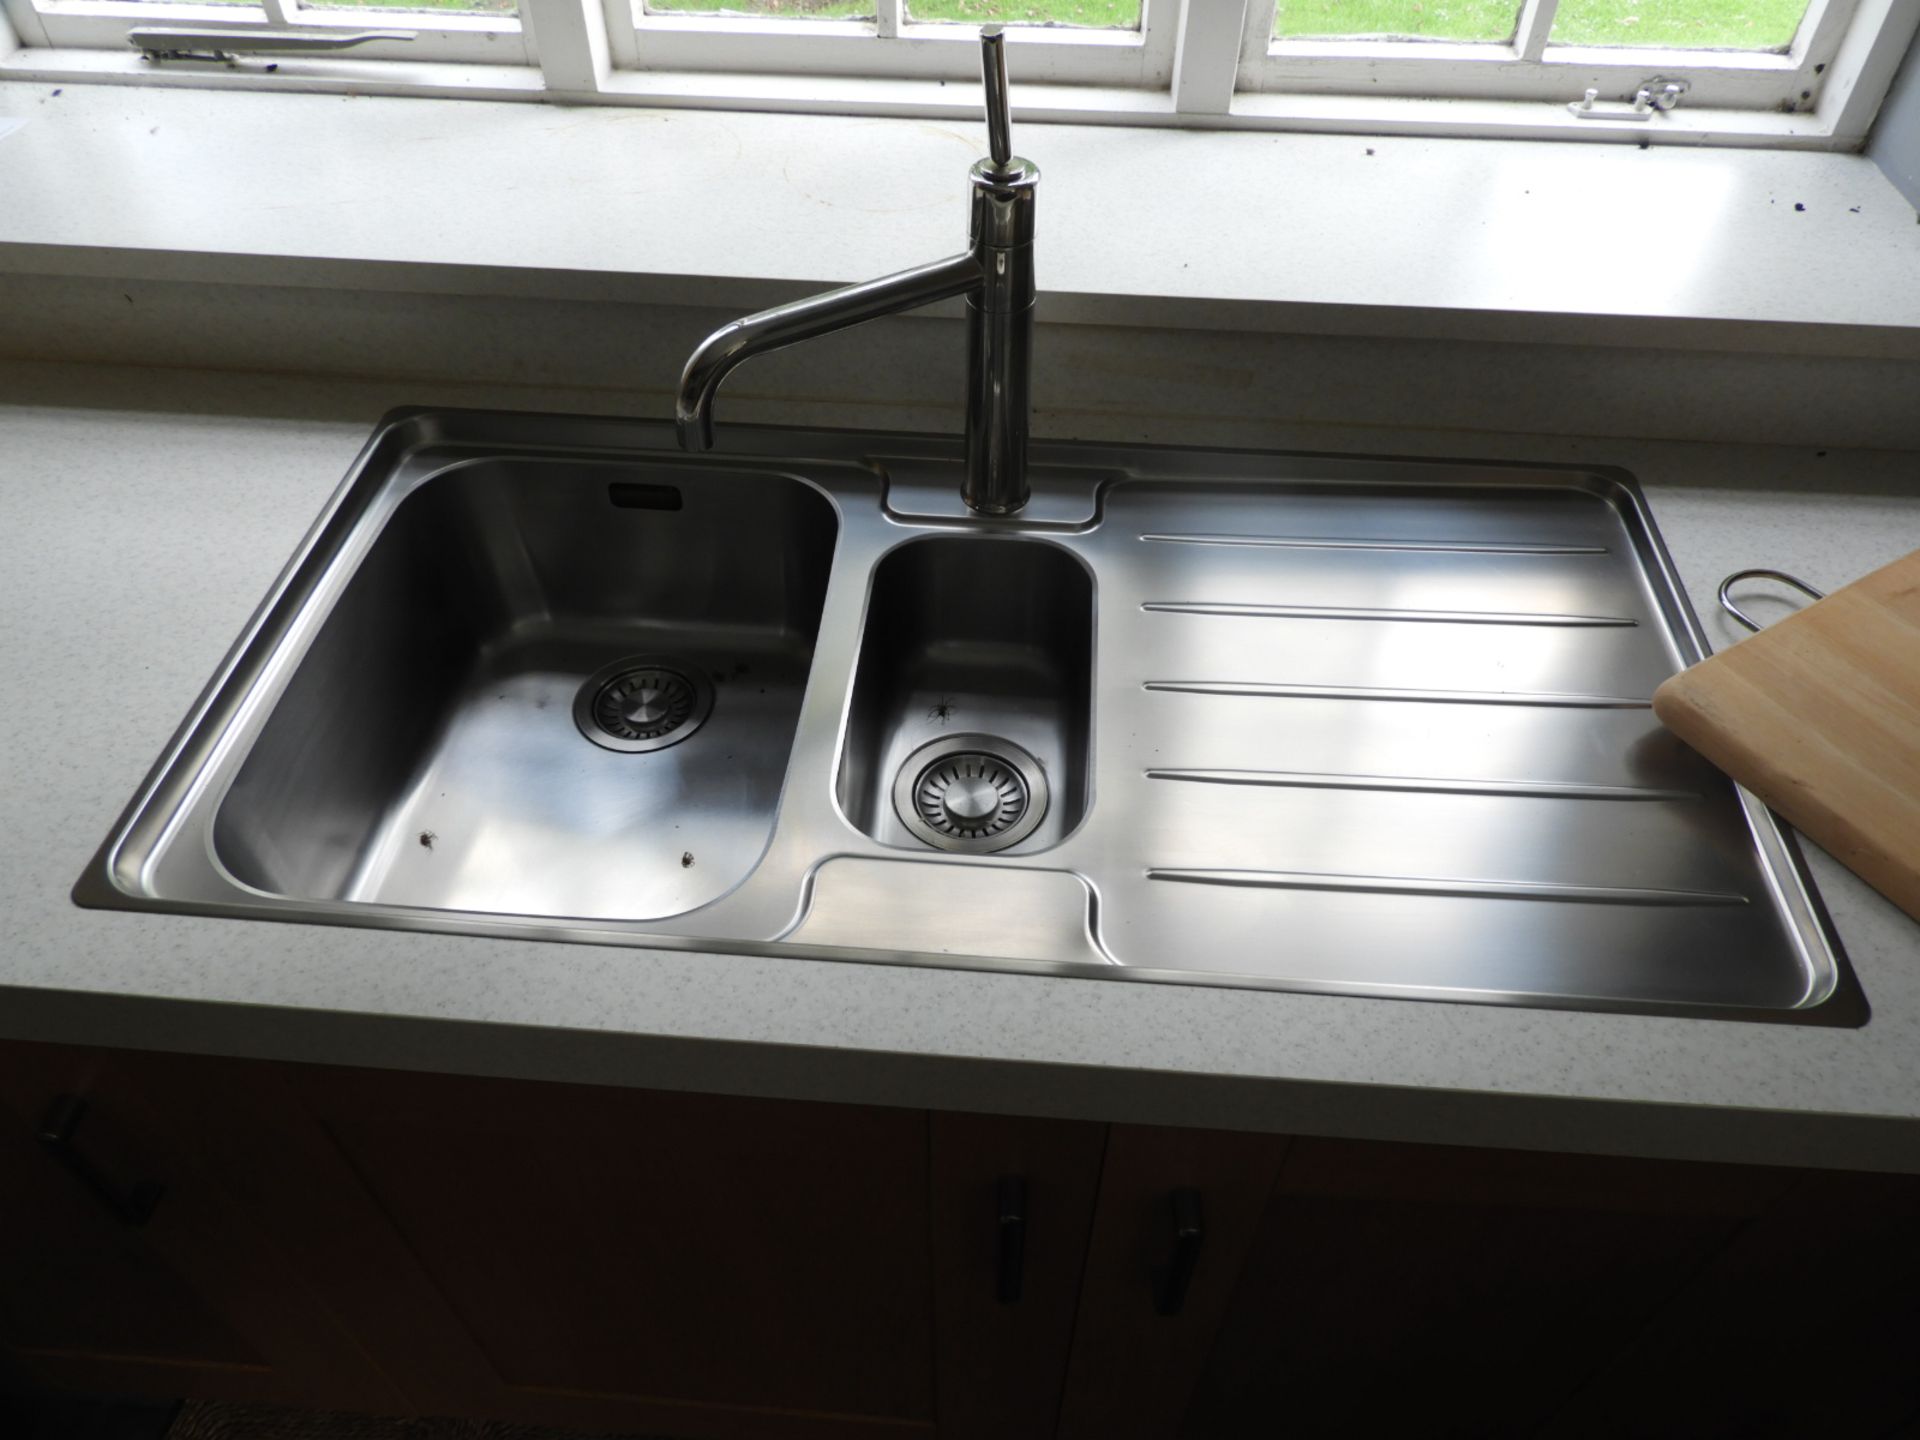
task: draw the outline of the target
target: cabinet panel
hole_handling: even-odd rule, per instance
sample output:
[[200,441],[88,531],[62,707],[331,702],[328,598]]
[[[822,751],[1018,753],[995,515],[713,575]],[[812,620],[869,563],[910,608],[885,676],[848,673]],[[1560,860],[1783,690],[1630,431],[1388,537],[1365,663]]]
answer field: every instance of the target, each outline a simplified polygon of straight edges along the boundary
[[1489,1436],[1528,1434],[1598,1366],[1629,1344],[1661,1306],[1779,1194],[1790,1178],[1781,1172],[1436,1147],[1302,1139],[1294,1141],[1182,1432],[1187,1437],[1238,1437],[1280,1420],[1306,1434],[1348,1433]]
[[1624,1352],[1599,1369],[1541,1433],[1553,1440],[1606,1440],[1624,1434],[1679,1440],[1800,1440],[1811,1435],[1841,1440],[1889,1440],[1920,1421],[1920,1177],[1809,1172],[1767,1216],[1742,1230]]
[[[164,1216],[151,1221],[152,1230],[123,1223],[86,1184],[48,1159],[24,1116],[11,1111],[0,1134],[0,1202],[7,1219],[0,1231],[0,1336],[13,1351],[58,1356],[129,1357],[148,1364],[264,1370],[265,1360],[233,1328],[214,1302],[157,1253],[179,1230],[177,1180]],[[156,1175],[143,1146],[131,1145],[124,1134],[126,1119],[107,1102],[95,1101],[77,1143],[120,1158],[95,1164]]]
[[927,1118],[917,1112],[388,1073],[304,1071],[296,1083],[469,1344],[464,1393],[415,1399],[453,1411],[572,1423],[654,1425],[687,1434],[819,1434],[857,1416],[872,1434],[927,1432],[933,1417]]
[[[399,1408],[397,1396],[208,1167],[197,1143],[181,1077],[196,1063],[164,1056],[114,1055],[58,1047],[0,1044],[0,1260],[0,1337],[16,1381],[115,1394],[277,1401],[380,1410]],[[61,1097],[69,1097],[59,1143],[50,1145],[41,1137]]]
[[1082,1292],[1060,1429],[1066,1440],[1164,1440],[1175,1433],[1246,1259],[1287,1143],[1278,1137],[1117,1125],[1111,1132]]
[[1105,1126],[1070,1122],[938,1113],[933,1118],[932,1209],[939,1431],[944,1440],[1044,1440],[1055,1432],[1106,1137]]
[[[201,1396],[374,1412],[435,1413],[692,1436],[1205,1439],[1267,1433],[1599,1437],[1883,1437],[1920,1414],[1920,1180],[1082,1124],[4,1044],[0,1062],[0,1380],[160,1397]],[[40,1136],[58,1096],[82,1097],[64,1161]],[[165,1188],[148,1219],[134,1202],[144,1181]]]

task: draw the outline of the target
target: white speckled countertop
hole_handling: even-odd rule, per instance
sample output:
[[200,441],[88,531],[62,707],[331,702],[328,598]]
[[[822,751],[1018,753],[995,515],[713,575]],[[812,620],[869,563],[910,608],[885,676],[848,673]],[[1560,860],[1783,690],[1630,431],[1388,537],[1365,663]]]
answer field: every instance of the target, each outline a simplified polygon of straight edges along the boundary
[[[580,397],[169,372],[9,365],[0,367],[0,592],[7,664],[0,668],[0,1035],[845,1100],[1380,1137],[1920,1171],[1920,929],[1818,851],[1810,864],[1873,1011],[1863,1029],[1603,1015],[670,952],[77,910],[67,891],[384,409],[399,403],[496,403],[566,409]],[[1741,564],[1776,564],[1833,587],[1920,545],[1920,457],[1901,453],[1348,431],[1298,435],[1299,447],[1609,463],[1636,471],[1715,644],[1734,638],[1711,604],[1713,582]]]

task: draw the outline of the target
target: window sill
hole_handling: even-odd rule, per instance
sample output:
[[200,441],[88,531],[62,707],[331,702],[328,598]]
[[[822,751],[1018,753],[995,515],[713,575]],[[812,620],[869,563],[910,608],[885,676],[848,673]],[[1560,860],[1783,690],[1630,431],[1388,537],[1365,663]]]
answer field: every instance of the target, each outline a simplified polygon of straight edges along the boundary
[[[954,121],[549,105],[39,83],[0,81],[0,113],[26,122],[0,139],[0,270],[746,308],[932,259],[962,245],[965,170],[982,148],[980,124],[956,95]],[[1912,210],[1871,161],[1851,155],[1652,146],[1026,124],[1016,143],[1043,168],[1039,264],[1046,322],[1920,358],[1920,236]]]

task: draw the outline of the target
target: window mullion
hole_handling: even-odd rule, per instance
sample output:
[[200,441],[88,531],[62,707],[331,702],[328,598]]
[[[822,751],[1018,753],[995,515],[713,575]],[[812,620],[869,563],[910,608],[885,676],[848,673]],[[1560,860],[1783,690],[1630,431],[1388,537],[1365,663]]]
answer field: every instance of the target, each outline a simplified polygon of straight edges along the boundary
[[1228,114],[1235,85],[1246,24],[1248,0],[1182,0],[1172,78],[1172,93],[1176,111],[1187,114]]
[[1542,60],[1560,0],[1527,0],[1519,17],[1514,40],[1514,49],[1522,60],[1538,63]]
[[1277,0],[1244,0],[1243,38],[1236,77],[1236,89],[1264,89],[1268,52],[1272,49],[1277,18]]
[[1855,9],[1850,0],[1811,0],[1789,48],[1789,53],[1804,65],[1817,51],[1821,59],[1827,58],[1838,47],[1845,35]]
[[[601,0],[520,0],[522,25],[530,28],[547,91],[590,95],[600,91],[610,73],[608,25]],[[629,0],[608,0],[615,5],[626,4]]]
[[276,28],[292,28],[299,24],[297,0],[259,0],[270,25]]
[[878,36],[889,39],[898,37],[904,17],[905,0],[876,0],[876,23]]
[[1920,14],[1901,0],[1861,0],[1853,27],[1840,42],[1818,101],[1819,113],[1828,119],[1834,137],[1851,148],[1866,138],[1892,79],[1920,26]]
[[[35,10],[31,0],[0,0],[0,16],[9,22],[15,45],[28,48],[48,47],[51,43],[40,17]],[[0,44],[0,53],[8,47]]]

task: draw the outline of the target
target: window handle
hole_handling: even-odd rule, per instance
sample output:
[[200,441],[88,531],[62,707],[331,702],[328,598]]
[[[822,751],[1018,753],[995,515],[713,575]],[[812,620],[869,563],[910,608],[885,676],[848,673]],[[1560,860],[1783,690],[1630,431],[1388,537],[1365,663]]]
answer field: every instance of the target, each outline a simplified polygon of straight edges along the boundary
[[150,1179],[119,1183],[77,1147],[78,1130],[87,1112],[87,1100],[74,1094],[56,1097],[41,1124],[38,1137],[47,1153],[87,1187],[118,1220],[131,1227],[143,1226],[151,1218],[164,1194],[164,1187]]
[[1170,1201],[1173,1235],[1172,1253],[1167,1265],[1154,1273],[1153,1296],[1155,1313],[1163,1317],[1176,1316],[1181,1312],[1196,1269],[1204,1237],[1201,1193],[1191,1188],[1172,1191]]
[[997,1210],[997,1263],[996,1292],[1001,1304],[1016,1304],[1022,1298],[1027,1220],[1027,1188],[1024,1176],[1000,1176],[996,1188]]
[[418,32],[398,30],[344,31],[283,29],[270,26],[197,27],[183,26],[135,26],[127,34],[128,43],[142,52],[142,58],[154,62],[166,60],[205,60],[231,63],[238,54],[284,54],[295,55],[333,52],[376,41],[412,41]]

